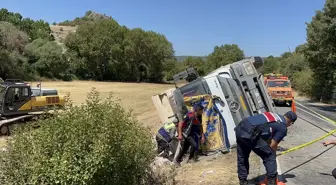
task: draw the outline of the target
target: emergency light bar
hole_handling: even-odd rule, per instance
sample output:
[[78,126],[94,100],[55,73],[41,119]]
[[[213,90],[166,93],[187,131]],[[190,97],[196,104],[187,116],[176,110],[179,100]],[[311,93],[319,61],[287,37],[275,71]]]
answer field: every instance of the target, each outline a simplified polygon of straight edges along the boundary
[[264,75],[265,77],[270,76],[280,77],[284,75],[277,73],[279,74],[269,73]]
[[266,74],[263,76],[267,78],[265,79],[283,79],[288,80],[288,77],[286,76],[282,76],[284,75],[280,74],[268,73],[270,74]]
[[268,76],[267,79],[281,79],[288,80],[288,77],[280,77]]

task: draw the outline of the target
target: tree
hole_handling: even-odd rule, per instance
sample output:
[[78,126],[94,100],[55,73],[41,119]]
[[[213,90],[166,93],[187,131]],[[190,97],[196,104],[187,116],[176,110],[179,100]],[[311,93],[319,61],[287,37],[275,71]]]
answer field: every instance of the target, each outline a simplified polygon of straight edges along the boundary
[[336,84],[335,80],[336,62],[336,18],[336,1],[331,0],[327,0],[324,7],[322,11],[317,11],[311,22],[307,24],[307,47],[305,52],[309,65],[313,72],[315,81],[313,92],[315,98],[324,100],[326,101],[332,99],[332,91]]
[[9,78],[23,78],[30,75],[24,72],[23,66],[25,66],[27,61],[25,57],[22,56],[24,50],[24,46],[28,43],[28,36],[23,32],[19,30],[13,25],[7,22],[0,22],[0,64],[1,62],[0,69],[0,77],[4,79]]
[[28,38],[27,34],[19,30],[13,25],[11,23],[5,22],[0,22],[0,47],[2,47],[7,50],[12,51],[16,51],[20,53],[22,53],[25,45],[28,43]]
[[163,35],[150,31],[145,31],[139,28],[138,28],[127,31],[124,43],[125,51],[124,49],[125,60],[132,69],[130,69],[134,74],[138,74],[139,77],[139,66],[144,66],[146,70],[146,74],[144,77],[150,81],[155,82],[161,82],[163,79],[163,75],[164,65],[166,61],[172,59],[174,52],[171,43]]
[[270,56],[264,59],[264,64],[262,68],[263,73],[275,73],[273,72],[277,73],[280,72],[280,66],[281,64],[280,57],[276,57]]
[[173,59],[167,61],[164,66],[164,72],[165,80],[167,81],[171,81],[173,80],[173,76],[178,73],[185,69],[185,65],[181,62],[179,62],[175,59],[177,58],[173,58]]
[[216,46],[215,46],[214,50],[208,57],[208,64],[210,69],[213,70],[221,66],[229,64],[243,59],[244,57],[244,52],[235,44],[224,44],[226,45]]
[[305,44],[302,44],[296,47],[295,49],[295,53],[302,54],[304,54],[307,47],[307,46],[306,42]]
[[192,57],[190,56],[186,58],[183,62],[183,64],[187,67],[194,67],[198,72],[200,76],[203,76],[208,72],[205,64],[207,63],[202,59],[204,58],[200,57]]
[[34,69],[38,72],[40,76],[65,80],[69,80],[69,69],[70,65],[69,64],[62,53],[62,48],[57,43],[41,39],[38,39],[27,45],[25,49],[27,57],[30,59],[29,62]]
[[1,62],[0,69],[0,76],[2,79],[13,78],[25,78],[30,75],[26,73],[24,73],[24,70],[22,66],[26,65],[26,59],[16,52],[10,52],[6,50],[1,50],[0,48],[0,64]]
[[173,57],[174,52],[171,44],[163,35],[150,31],[145,31],[139,28],[130,30],[124,26],[120,26],[114,19],[105,19],[94,22],[88,22],[79,26],[76,33],[70,34],[66,39],[65,44],[72,56],[71,60],[75,61],[79,59],[80,63],[77,64],[76,74],[84,79],[104,80],[137,81],[147,80],[153,82],[161,82],[163,78],[164,63]]
[[[90,22],[79,26],[76,32],[68,35],[65,41],[65,44],[70,52],[73,52],[74,56],[82,61],[81,67],[77,73],[81,77],[86,79],[101,80],[112,80],[107,75],[113,67],[114,63],[122,62],[123,56],[123,50],[122,45],[125,35],[124,31],[115,20],[102,20],[97,22]],[[73,58],[69,60],[73,60]]]
[[293,53],[293,55],[289,57],[282,60],[282,64],[281,73],[282,73],[286,75],[290,78],[292,78],[293,74],[296,72],[300,72],[305,70],[309,68],[309,64],[306,59],[304,55],[302,54]]
[[0,8],[0,21],[4,21],[12,24],[22,31],[26,32],[31,40],[36,40],[34,39],[40,38],[50,40],[54,40],[51,34],[51,31],[48,23],[42,20],[36,21],[34,21],[28,18],[23,18],[21,14],[17,13],[10,12],[6,9],[2,8],[1,10]]

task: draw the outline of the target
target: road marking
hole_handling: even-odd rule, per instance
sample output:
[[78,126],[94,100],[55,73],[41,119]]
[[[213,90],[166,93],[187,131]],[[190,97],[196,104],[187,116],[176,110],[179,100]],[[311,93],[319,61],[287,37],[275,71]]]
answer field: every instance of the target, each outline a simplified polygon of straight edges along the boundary
[[312,112],[310,112],[299,107],[296,108],[298,109],[305,112],[314,117],[318,118],[323,121],[330,123],[331,123],[331,122],[325,119],[324,118],[311,113]]
[[304,107],[314,113],[322,118],[323,118],[330,123],[334,124],[335,125],[336,125],[336,121],[334,121],[318,113],[304,105],[300,103],[296,102],[298,104]]

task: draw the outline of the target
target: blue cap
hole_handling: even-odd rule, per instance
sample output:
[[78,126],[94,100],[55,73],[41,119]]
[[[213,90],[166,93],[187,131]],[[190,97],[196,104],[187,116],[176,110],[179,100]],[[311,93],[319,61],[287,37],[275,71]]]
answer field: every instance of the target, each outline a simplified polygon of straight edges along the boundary
[[297,117],[296,113],[292,112],[293,111],[289,111],[286,113],[285,113],[284,117],[285,116],[294,123],[297,119]]
[[194,104],[194,110],[197,110],[195,109],[200,108],[202,111],[204,108],[204,107],[201,103],[198,103]]

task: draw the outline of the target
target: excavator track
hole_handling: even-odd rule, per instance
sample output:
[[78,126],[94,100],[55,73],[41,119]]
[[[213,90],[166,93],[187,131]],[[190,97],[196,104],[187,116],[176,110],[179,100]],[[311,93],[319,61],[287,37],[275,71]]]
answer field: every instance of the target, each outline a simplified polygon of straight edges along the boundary
[[12,124],[21,120],[23,120],[37,116],[36,114],[27,114],[29,115],[16,116],[18,117],[10,118],[1,118],[0,123],[0,136],[7,135],[7,137],[10,133],[9,125],[10,126]]

